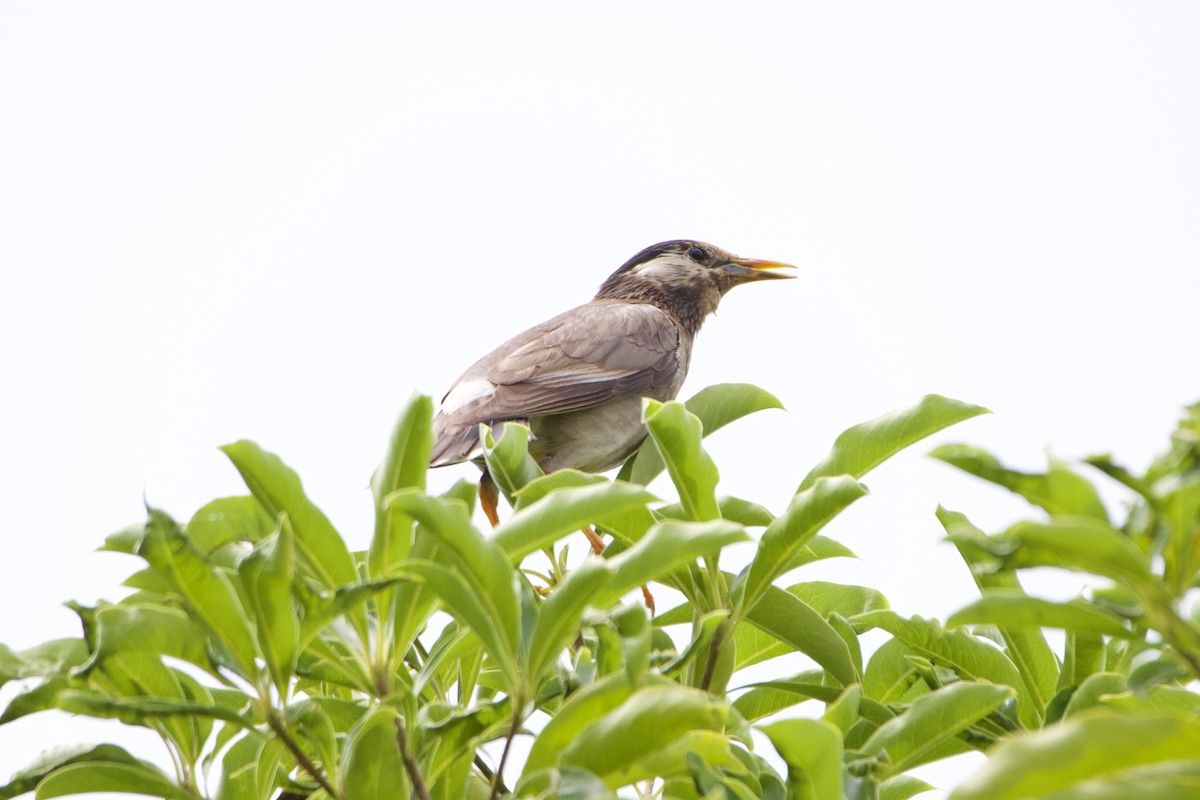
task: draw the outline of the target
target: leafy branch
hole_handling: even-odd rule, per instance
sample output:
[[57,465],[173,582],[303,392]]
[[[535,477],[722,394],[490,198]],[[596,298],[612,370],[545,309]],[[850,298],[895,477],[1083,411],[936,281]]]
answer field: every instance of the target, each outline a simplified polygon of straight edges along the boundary
[[[485,435],[484,459],[513,510],[492,532],[476,527],[476,487],[465,480],[438,496],[426,491],[433,403],[416,395],[401,413],[371,485],[375,517],[368,550],[354,553],[281,459],[246,440],[223,448],[247,486],[247,495],[212,500],[183,525],[153,509],[146,522],[109,536],[104,548],[139,559],[128,598],[92,608],[76,604],[84,635],[17,652],[0,645],[0,684],[23,683],[0,717],[0,726],[52,709],[148,728],[162,739],[173,775],[115,745],[57,748],[0,787],[0,800],[34,792],[41,799],[103,790],[181,800],[258,800],[504,797],[610,797],[632,785],[640,796],[905,800],[929,788],[909,770],[959,753],[984,752],[989,764],[951,795],[956,800],[1096,796],[1188,796],[1199,774],[1200,622],[1185,606],[1200,583],[1200,405],[1189,408],[1167,451],[1140,475],[1101,455],[1078,466],[1053,460],[1045,472],[1018,472],[979,448],[944,444],[933,456],[1029,500],[1037,517],[989,535],[960,513],[939,508],[937,517],[976,581],[981,597],[945,622],[896,614],[879,590],[812,579],[818,561],[853,554],[823,532],[848,506],[867,497],[862,477],[903,449],[986,410],[936,395],[845,431],[774,514],[750,500],[719,495],[720,476],[703,437],[749,414],[781,407],[778,400],[755,386],[723,385],[706,389],[685,403],[647,404],[648,441],[613,480],[568,470],[544,476],[528,454],[528,430],[509,424],[499,441]],[[1067,603],[1031,597],[1020,583],[1024,570],[1049,567],[1087,574],[1094,590]],[[755,664],[790,654],[809,668],[732,690]],[[1133,495],[1124,519],[1114,520],[1088,476],[1092,468]],[[613,538],[603,556],[569,557],[568,540],[586,526]],[[637,592],[652,582],[678,590],[683,602],[653,618]],[[645,485],[665,471],[676,497],[659,500]],[[728,546],[751,542],[749,561],[733,572]],[[513,743],[527,724],[534,734],[523,764]],[[1065,646],[1051,648],[1046,628],[1065,630]],[[487,747],[502,748],[495,771],[481,755]],[[755,750],[754,729],[771,743]]]

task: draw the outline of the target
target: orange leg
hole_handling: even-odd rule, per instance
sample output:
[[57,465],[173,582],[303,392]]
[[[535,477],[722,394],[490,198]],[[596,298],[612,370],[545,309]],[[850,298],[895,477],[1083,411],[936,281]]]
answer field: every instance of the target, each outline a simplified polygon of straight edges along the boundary
[[599,555],[603,554],[606,546],[603,541],[590,525],[581,530],[587,538],[595,554]]
[[[602,539],[596,533],[592,527],[588,526],[581,530],[587,538],[592,547],[593,551],[596,555],[602,555],[606,546]],[[650,613],[651,618],[655,613],[655,601],[653,596],[647,586],[642,586],[641,590],[643,594],[645,604]]]
[[649,612],[651,618],[655,617],[655,600],[647,586],[642,586],[641,589],[643,596],[645,605]]
[[479,497],[481,507],[493,528],[497,527],[500,522],[498,512],[499,490],[497,485],[486,469],[481,476],[479,487]]

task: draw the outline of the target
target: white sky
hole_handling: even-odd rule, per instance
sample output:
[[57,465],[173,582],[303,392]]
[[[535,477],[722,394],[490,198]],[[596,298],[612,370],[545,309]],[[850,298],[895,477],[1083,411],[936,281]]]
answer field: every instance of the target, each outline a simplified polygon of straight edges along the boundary
[[[753,381],[776,393],[790,409],[736,425],[710,440],[728,491],[781,510],[795,485],[843,428],[937,391],[995,410],[938,439],[981,444],[1017,466],[1039,468],[1047,447],[1067,458],[1107,448],[1138,468],[1162,447],[1180,406],[1200,396],[1195,340],[1200,283],[1199,8],[1191,3],[738,3],[394,3],[7,2],[0,6],[0,481],[5,519],[0,579],[0,641],[17,648],[78,632],[62,600],[115,598],[134,561],[92,551],[107,533],[142,518],[142,497],[184,519],[209,498],[243,491],[216,446],[246,436],[283,456],[354,547],[366,547],[371,526],[368,484],[396,411],[414,389],[439,395],[466,365],[511,334],[590,298],[602,279],[641,247],[666,238],[700,238],[742,254],[799,264],[800,280],[737,289],[700,336],[685,396],[714,381]],[[901,613],[943,617],[972,599],[973,585],[932,515],[939,501],[996,530],[1025,511],[1021,504],[924,457],[926,444],[868,477],[873,492],[826,531],[858,551],[863,562],[814,566],[797,577],[874,584]],[[156,758],[156,745],[120,729],[42,716],[0,728],[0,780],[52,742],[116,736]],[[1078,591],[1078,580],[1050,575],[1035,588],[1059,597]],[[947,786],[971,766],[950,764],[922,774]],[[464,467],[435,474],[435,489],[471,472]]]

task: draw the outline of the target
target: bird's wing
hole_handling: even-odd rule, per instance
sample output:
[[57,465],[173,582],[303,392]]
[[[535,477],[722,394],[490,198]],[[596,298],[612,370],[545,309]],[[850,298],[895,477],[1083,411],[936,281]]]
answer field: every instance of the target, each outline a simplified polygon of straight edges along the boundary
[[670,316],[649,304],[593,302],[569,311],[510,340],[467,371],[443,400],[443,414],[455,417],[454,423],[474,424],[569,412],[591,407],[617,397],[649,394],[677,379],[681,367],[678,354],[681,334]]

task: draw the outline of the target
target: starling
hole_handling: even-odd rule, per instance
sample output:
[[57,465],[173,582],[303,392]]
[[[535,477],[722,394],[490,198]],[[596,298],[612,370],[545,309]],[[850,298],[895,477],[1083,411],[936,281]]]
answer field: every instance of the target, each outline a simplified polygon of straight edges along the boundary
[[[729,288],[752,281],[795,277],[779,270],[792,268],[784,263],[739,258],[715,246],[692,240],[671,240],[643,249],[607,278],[592,301],[561,314],[510,339],[465,371],[445,396],[434,422],[436,437],[430,466],[441,466],[480,458],[479,423],[498,429],[506,422],[518,422],[531,428],[530,454],[546,473],[566,467],[598,473],[618,466],[639,447],[647,433],[643,420],[643,397],[665,402],[675,398],[688,372],[695,335]],[[491,523],[496,525],[496,490],[484,467],[480,498]]]

